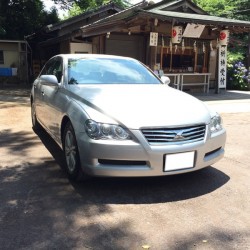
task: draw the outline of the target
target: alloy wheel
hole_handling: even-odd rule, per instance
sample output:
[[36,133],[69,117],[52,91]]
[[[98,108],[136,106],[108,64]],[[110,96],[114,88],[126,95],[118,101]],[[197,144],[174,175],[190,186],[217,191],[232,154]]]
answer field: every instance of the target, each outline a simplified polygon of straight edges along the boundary
[[65,155],[67,166],[69,172],[72,173],[75,171],[77,162],[77,147],[74,136],[72,132],[73,131],[67,130],[67,131],[65,135],[65,145],[64,143],[65,151]]

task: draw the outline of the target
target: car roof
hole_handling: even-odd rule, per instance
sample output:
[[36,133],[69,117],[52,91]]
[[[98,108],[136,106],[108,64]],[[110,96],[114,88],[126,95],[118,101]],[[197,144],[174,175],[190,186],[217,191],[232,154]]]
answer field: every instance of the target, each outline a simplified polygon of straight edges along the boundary
[[100,54],[86,54],[82,53],[84,54],[60,54],[55,56],[55,57],[59,56],[64,58],[67,59],[71,59],[86,58],[90,58],[88,59],[95,58],[99,58],[116,59],[122,59],[131,60],[135,60],[134,58],[119,56],[114,55]]

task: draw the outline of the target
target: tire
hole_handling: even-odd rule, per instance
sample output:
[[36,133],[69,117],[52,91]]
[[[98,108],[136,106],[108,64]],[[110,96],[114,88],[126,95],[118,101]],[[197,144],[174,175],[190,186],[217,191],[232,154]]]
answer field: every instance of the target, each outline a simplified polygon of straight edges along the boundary
[[64,154],[65,164],[66,171],[70,179],[74,181],[79,181],[84,179],[84,176],[81,167],[79,154],[75,133],[72,124],[68,122],[65,127],[63,134],[63,150]]
[[31,113],[32,127],[35,132],[41,130],[42,127],[41,126],[37,119],[36,114],[35,106],[33,101],[32,100],[31,107]]

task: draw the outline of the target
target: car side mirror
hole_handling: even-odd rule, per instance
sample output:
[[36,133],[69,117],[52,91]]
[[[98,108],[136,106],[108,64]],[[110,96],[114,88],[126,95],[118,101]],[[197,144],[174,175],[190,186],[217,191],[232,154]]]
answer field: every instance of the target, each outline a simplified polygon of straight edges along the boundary
[[161,78],[160,78],[163,83],[164,84],[169,85],[170,83],[170,78],[167,76],[163,76],[165,75],[161,76]]
[[41,84],[52,86],[58,86],[59,84],[57,77],[54,75],[41,75],[40,80],[41,80]]

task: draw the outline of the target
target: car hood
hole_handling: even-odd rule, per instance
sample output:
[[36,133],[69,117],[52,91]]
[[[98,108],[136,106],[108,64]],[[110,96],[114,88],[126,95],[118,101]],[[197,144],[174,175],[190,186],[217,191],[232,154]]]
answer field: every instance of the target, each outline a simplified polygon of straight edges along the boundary
[[102,114],[131,129],[136,129],[144,127],[154,127],[173,126],[206,123],[206,124],[210,122],[210,114],[206,106],[200,101],[190,95],[174,89],[165,85],[86,85],[82,86],[73,87],[72,90],[76,99],[80,102],[84,104],[84,107],[90,118],[99,122],[103,122],[102,120],[98,120],[98,113]]

